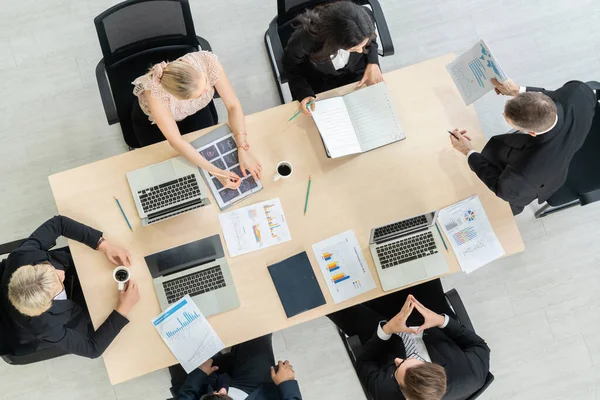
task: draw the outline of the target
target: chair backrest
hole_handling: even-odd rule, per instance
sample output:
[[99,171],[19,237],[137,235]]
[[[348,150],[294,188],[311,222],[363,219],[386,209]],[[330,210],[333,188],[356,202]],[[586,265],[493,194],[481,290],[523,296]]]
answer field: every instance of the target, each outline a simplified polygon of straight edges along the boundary
[[196,36],[188,0],[128,0],[113,6],[96,17],[94,21],[106,67],[132,55],[140,52],[162,46],[179,45],[196,46]]
[[198,51],[198,40],[196,36],[188,0],[128,0],[114,6],[97,16],[94,21],[104,60],[104,66],[124,138],[130,147],[139,147],[131,121],[131,111],[134,100],[132,81],[146,73],[151,66],[162,61],[174,60],[189,52]]

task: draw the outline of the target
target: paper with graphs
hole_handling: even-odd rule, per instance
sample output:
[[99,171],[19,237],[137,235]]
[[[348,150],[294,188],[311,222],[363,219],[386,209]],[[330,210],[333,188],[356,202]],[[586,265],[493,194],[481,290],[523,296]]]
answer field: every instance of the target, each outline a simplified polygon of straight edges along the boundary
[[151,321],[173,354],[188,374],[226,347],[188,294]]
[[447,65],[447,69],[455,83],[466,105],[470,104],[481,97],[488,92],[494,89],[493,84],[489,81],[492,77],[503,83],[507,78],[499,63],[494,57],[486,42],[482,39],[468,51],[457,58],[454,61]]
[[504,255],[504,251],[493,230],[479,198],[475,195],[439,211],[438,220],[441,225],[445,235],[448,239],[463,271],[469,273]]

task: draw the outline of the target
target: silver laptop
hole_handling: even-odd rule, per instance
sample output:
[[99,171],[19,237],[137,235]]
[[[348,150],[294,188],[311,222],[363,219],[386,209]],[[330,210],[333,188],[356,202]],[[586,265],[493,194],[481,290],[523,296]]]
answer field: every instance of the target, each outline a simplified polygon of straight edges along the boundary
[[436,211],[372,229],[369,243],[371,253],[373,257],[383,290],[388,291],[422,280],[441,275],[448,272],[449,268],[443,252],[443,245],[435,224],[438,212]]
[[162,310],[166,308],[186,295],[190,296],[205,316],[221,313],[239,307],[240,304],[229,267],[225,258],[223,249],[219,235],[209,237],[146,256],[145,259],[152,277],[157,296]]
[[202,179],[199,169],[181,156],[166,161],[128,172],[127,177],[139,215],[142,220],[142,227],[183,213],[210,204],[207,194],[207,190]]

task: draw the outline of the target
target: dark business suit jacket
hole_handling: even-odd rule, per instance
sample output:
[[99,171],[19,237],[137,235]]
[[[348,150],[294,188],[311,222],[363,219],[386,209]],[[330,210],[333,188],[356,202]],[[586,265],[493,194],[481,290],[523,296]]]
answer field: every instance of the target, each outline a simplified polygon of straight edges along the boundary
[[25,354],[50,347],[57,346],[69,353],[91,358],[99,357],[129,321],[115,310],[95,332],[86,309],[70,300],[53,300],[51,308],[39,316],[31,317],[21,314],[8,299],[8,284],[14,271],[24,265],[32,265],[48,262],[58,269],[64,270],[70,260],[70,255],[62,251],[51,251],[58,237],[63,236],[75,240],[95,249],[102,233],[90,227],[63,216],[55,216],[42,225],[18,248],[12,252],[6,260],[6,265],[2,278],[1,302],[4,327],[11,330],[15,354]]
[[[246,400],[302,400],[302,398],[298,384],[296,380],[282,382],[280,385],[271,384],[263,385],[256,390],[249,394]],[[184,385],[181,387],[176,400],[198,400],[201,396],[214,392],[213,388],[209,385],[210,377],[200,369],[196,369],[189,374]],[[216,376],[212,373],[211,377]]]
[[481,153],[473,153],[468,160],[470,167],[487,186],[499,197],[509,202],[516,214],[537,197],[539,203],[543,203],[563,185],[566,180],[569,165],[574,155],[582,146],[591,127],[597,100],[592,90],[584,83],[577,81],[570,81],[558,90],[548,91],[544,89],[527,87],[527,91],[539,91],[553,99],[557,107],[558,121],[555,127],[547,133],[534,137],[521,133],[504,134],[492,137]]
[[[485,341],[476,334],[450,318],[448,325],[444,328],[431,328],[424,332],[423,339],[432,362],[444,367],[447,377],[447,390],[443,400],[454,400],[465,399],[484,385],[489,369],[489,360],[490,350]],[[357,370],[361,380],[374,400],[386,400],[405,399],[394,377],[396,367],[393,360],[397,357],[404,358],[405,354],[404,344],[398,335],[394,335],[387,341],[381,340],[376,331],[373,336],[364,346],[364,351],[357,361]]]
[[[301,28],[297,28],[293,33],[286,46],[282,62],[285,75],[288,79],[293,98],[300,101],[309,96],[315,96],[315,91],[320,92],[337,86],[312,88],[310,81],[330,81],[345,84],[350,83],[355,80],[360,80],[367,64],[379,64],[378,57],[378,44],[374,39],[365,48],[366,53],[350,53],[348,64],[343,68],[337,71],[330,59],[320,62],[311,61],[310,55],[320,51],[324,44],[316,42],[312,36]],[[350,75],[350,82],[341,82],[339,78],[344,75]],[[354,73],[360,71],[361,76],[357,77]]]

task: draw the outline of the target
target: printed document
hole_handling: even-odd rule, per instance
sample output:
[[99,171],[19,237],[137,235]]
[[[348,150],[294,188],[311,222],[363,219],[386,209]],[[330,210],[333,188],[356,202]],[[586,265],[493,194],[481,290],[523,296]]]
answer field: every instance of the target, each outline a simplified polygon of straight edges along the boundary
[[481,97],[495,88],[489,79],[495,78],[500,82],[504,82],[507,78],[499,63],[494,57],[491,51],[484,40],[481,40],[468,51],[457,58],[448,65],[447,69],[455,83],[466,105],[470,104]]
[[152,323],[173,354],[188,374],[226,347],[188,294],[154,319]]
[[493,230],[479,199],[476,195],[455,204],[440,210],[438,220],[441,225],[445,235],[448,239],[463,271],[469,273],[504,255],[504,251]]
[[350,230],[312,245],[313,251],[329,290],[335,303],[339,303],[374,289],[376,286],[363,254],[353,231]]
[[232,257],[258,250],[291,240],[291,236],[279,197],[271,200],[255,204],[232,211],[220,214],[219,218],[229,254]]

